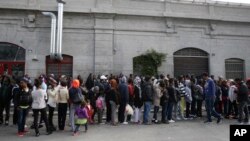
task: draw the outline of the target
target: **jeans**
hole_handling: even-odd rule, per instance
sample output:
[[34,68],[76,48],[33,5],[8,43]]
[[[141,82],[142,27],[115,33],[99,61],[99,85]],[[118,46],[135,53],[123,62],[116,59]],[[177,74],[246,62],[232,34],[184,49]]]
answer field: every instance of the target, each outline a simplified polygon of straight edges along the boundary
[[75,112],[76,108],[79,108],[80,106],[80,104],[71,104],[70,109],[70,117],[71,131],[74,131],[75,129]]
[[5,116],[5,121],[9,121],[10,111],[10,102],[4,103],[0,102],[0,122],[3,122],[3,111],[5,110],[6,115]]
[[220,115],[215,111],[214,106],[214,102],[215,98],[213,97],[206,97],[205,100],[206,105],[207,117],[209,122],[212,122],[211,116],[213,116],[217,118],[220,118]]
[[18,109],[18,132],[24,132],[26,122],[26,118],[29,110],[27,109]]
[[49,111],[48,119],[49,125],[50,127],[54,127],[53,121],[53,117],[55,108],[48,105]]
[[172,102],[168,102],[167,111],[167,119],[170,120],[172,119],[172,115],[173,107],[174,103]]
[[116,110],[117,106],[115,102],[113,101],[109,101],[109,102],[111,106],[111,122],[114,124],[116,121]]
[[[74,125],[76,126],[74,132],[75,133],[77,133],[78,132],[81,125],[77,124],[78,125]],[[86,132],[88,129],[88,123],[86,123],[85,125],[84,123],[85,129]]]
[[67,112],[67,105],[69,104],[65,103],[59,103],[58,106],[58,124],[59,130],[64,130],[66,118]]
[[144,102],[144,112],[143,119],[143,123],[149,123],[150,119],[149,121],[149,115],[151,108],[151,102]]
[[43,119],[44,120],[47,132],[50,132],[51,130],[49,127],[47,116],[46,108],[42,108],[44,109],[33,109],[34,117],[34,122],[35,132],[38,133],[39,133],[38,122],[39,111],[41,114],[41,119]]
[[157,113],[158,115],[159,109],[161,107],[157,106],[154,106],[154,111],[153,120],[157,120],[158,118],[157,117]]
[[163,104],[162,109],[162,116],[161,120],[162,122],[166,122],[166,118],[167,112],[168,102],[167,102]]
[[239,117],[238,121],[241,122],[242,122],[243,116],[243,111],[245,115],[244,123],[245,122],[249,122],[249,116],[248,105],[246,101],[243,101],[239,103]]

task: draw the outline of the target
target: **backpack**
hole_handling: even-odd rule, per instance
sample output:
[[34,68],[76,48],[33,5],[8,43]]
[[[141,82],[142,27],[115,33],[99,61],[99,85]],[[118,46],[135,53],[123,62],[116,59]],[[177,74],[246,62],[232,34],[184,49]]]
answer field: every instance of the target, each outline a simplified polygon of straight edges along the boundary
[[78,104],[82,102],[84,99],[84,95],[83,97],[82,93],[80,89],[78,89],[76,94],[74,96],[72,100],[72,101],[74,104]]
[[103,98],[102,97],[98,97],[98,99],[96,101],[96,107],[99,109],[103,109]]
[[32,97],[30,93],[30,91],[28,92],[21,92],[19,98],[19,105],[23,106],[30,105],[32,102]]

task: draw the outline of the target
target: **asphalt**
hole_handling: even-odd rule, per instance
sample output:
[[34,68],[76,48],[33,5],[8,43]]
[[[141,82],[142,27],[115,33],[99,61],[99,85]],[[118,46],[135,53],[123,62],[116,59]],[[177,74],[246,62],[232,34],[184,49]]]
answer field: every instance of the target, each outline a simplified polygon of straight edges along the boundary
[[[87,133],[83,132],[84,128],[82,126],[81,131],[79,136],[72,136],[72,133],[70,132],[70,128],[67,124],[65,131],[56,131],[51,135],[46,135],[45,128],[40,129],[41,133],[41,137],[35,137],[35,133],[33,129],[28,130],[31,131],[23,137],[17,137],[17,127],[13,125],[5,126],[4,125],[0,126],[0,141],[42,141],[46,140],[51,141],[97,141],[155,141],[229,141],[229,128],[230,124],[236,123],[236,120],[224,120],[219,124],[217,124],[215,119],[213,123],[207,124],[202,123],[206,119],[204,118],[201,119],[197,119],[184,121],[178,121],[174,123],[166,124],[139,125],[132,124],[126,125],[122,125],[114,126],[103,124],[105,125],[89,125],[89,129]],[[27,121],[27,125],[31,125],[33,118],[30,116]],[[56,118],[55,121],[56,124]]]

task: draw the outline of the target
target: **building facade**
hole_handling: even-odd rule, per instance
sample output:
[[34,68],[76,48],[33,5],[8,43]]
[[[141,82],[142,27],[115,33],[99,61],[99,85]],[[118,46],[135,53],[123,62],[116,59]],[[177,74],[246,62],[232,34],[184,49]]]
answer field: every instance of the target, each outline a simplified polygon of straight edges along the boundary
[[41,14],[42,11],[51,11],[57,14],[57,4],[56,0],[24,0],[12,1],[0,0],[0,73],[6,73],[14,75],[19,75],[28,74],[32,77],[35,77],[42,73],[53,73],[57,75],[63,74],[75,76],[79,74],[86,77],[89,73],[106,74],[117,74],[121,73],[128,74],[133,73],[133,58],[144,53],[148,50],[153,49],[167,54],[167,59],[159,69],[159,73],[163,73],[173,75],[185,74],[189,73],[196,74],[206,71],[216,76],[223,76],[227,78],[243,77],[242,78],[250,77],[250,6],[246,5],[242,5],[218,3],[192,2],[181,0],[71,0],[67,0],[64,9],[63,36],[62,51],[64,59],[60,62],[49,59],[50,43],[50,18]]

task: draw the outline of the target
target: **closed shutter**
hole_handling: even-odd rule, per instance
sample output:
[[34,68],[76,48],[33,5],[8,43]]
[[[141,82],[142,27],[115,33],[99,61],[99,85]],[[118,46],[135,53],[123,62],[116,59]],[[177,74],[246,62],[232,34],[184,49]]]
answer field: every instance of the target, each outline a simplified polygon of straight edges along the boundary
[[174,73],[175,77],[177,77],[181,75],[192,74],[196,76],[200,76],[203,72],[207,72],[209,71],[208,62],[208,55],[206,52],[199,49],[191,48],[185,48],[174,53]]

